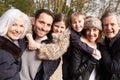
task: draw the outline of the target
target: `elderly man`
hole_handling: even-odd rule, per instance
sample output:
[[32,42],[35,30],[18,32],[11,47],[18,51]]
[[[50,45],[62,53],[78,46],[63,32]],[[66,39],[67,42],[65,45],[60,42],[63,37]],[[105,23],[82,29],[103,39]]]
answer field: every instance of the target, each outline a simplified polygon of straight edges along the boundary
[[109,12],[111,11],[107,12],[103,15],[101,19],[104,33],[105,35],[105,44],[107,51],[103,50],[106,48],[102,49],[101,48],[102,58],[105,65],[106,73],[107,76],[104,76],[107,78],[104,80],[120,80],[120,30],[119,32],[120,24],[120,20],[119,15],[113,12]]

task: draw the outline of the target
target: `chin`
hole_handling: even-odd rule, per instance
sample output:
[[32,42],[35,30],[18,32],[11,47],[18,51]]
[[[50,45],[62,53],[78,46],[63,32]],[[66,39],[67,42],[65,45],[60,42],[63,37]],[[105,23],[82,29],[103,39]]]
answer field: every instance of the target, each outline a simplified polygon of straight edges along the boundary
[[14,40],[12,41],[16,41],[21,38],[19,37],[14,37],[10,39]]
[[115,37],[111,35],[109,35],[108,34],[107,38],[111,39]]

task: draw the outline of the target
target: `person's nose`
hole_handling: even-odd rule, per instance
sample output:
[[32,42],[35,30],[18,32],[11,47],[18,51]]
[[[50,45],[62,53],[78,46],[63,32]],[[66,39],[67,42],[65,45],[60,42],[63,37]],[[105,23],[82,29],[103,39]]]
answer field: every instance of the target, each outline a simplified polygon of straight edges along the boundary
[[61,32],[61,28],[58,28],[58,32]]
[[108,25],[107,28],[109,31],[111,29],[111,25]]
[[94,31],[92,29],[90,32],[90,35],[93,35],[94,33]]
[[44,24],[43,29],[44,30],[46,30],[48,26],[46,25],[48,24]]
[[16,32],[19,32],[20,30],[20,26],[18,24],[15,29]]
[[79,24],[79,22],[76,22],[77,27]]

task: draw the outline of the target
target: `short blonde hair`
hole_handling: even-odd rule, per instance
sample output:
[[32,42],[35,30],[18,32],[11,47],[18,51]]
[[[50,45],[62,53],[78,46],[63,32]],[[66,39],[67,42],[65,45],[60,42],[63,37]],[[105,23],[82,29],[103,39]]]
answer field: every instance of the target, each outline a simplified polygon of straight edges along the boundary
[[84,15],[79,12],[75,12],[71,15],[70,20],[71,22],[73,18],[77,16],[82,16],[84,20],[86,18],[85,15]]

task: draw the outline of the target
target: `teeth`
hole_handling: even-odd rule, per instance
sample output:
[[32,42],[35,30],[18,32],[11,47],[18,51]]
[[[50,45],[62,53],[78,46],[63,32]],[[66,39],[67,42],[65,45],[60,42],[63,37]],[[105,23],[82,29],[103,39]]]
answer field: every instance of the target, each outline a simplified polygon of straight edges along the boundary
[[113,33],[111,32],[106,32],[109,33]]
[[12,33],[14,36],[18,36],[20,34],[18,33],[14,32]]

